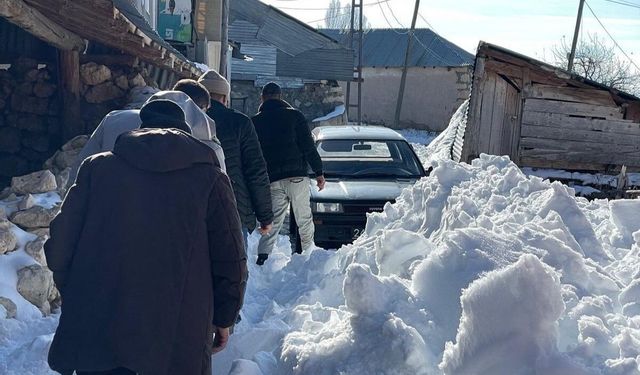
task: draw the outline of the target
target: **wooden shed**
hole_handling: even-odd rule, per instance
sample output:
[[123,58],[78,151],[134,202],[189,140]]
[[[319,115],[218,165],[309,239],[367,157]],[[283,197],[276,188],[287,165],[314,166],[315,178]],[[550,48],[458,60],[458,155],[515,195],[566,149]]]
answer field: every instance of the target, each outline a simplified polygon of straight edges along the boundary
[[495,45],[481,42],[477,53],[466,127],[459,130],[459,135],[464,134],[463,146],[453,150],[453,159],[468,162],[482,153],[498,155],[507,155],[520,166],[595,171],[617,170],[623,165],[636,170],[640,169],[640,98],[597,83],[542,62]]

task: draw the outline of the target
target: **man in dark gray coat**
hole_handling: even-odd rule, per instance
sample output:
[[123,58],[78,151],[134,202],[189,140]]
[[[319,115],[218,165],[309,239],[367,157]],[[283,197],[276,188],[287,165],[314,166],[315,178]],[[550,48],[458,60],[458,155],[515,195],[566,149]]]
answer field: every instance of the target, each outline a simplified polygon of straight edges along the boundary
[[215,153],[207,146],[189,135],[183,112],[175,103],[159,99],[144,106],[140,112],[142,125],[140,129],[122,134],[117,140],[113,151],[94,155],[83,162],[76,181],[65,198],[60,213],[51,224],[51,239],[44,245],[47,261],[62,297],[62,314],[49,354],[50,368],[65,374],[92,374],[211,375],[211,354],[224,348],[243,301],[247,277],[246,256],[235,201],[229,180],[219,167]]
[[260,225],[259,230],[261,234],[266,234],[272,228],[273,216],[269,179],[266,165],[254,127],[250,119],[245,115],[227,107],[230,91],[230,85],[226,79],[214,71],[208,71],[198,80],[209,91],[211,99],[211,106],[207,113],[216,123],[217,136],[221,143],[225,156],[225,161],[228,175],[232,182],[240,216],[243,224],[245,236],[256,228],[256,218]]

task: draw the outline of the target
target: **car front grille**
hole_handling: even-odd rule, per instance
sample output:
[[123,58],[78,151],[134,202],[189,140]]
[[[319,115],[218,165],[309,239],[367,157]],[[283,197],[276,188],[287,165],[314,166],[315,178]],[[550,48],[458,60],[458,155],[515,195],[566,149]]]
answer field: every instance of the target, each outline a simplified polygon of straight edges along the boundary
[[[382,212],[385,204],[388,203],[385,201],[370,201],[366,202],[353,202],[343,203],[344,214],[355,215],[363,215],[367,213],[376,212]],[[389,202],[394,203],[394,200]]]

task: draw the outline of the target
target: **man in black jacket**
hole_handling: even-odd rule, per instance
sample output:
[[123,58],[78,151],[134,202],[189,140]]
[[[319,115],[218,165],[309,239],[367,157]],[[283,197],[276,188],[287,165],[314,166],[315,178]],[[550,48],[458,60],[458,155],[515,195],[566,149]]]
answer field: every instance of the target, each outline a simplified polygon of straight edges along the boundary
[[248,232],[256,229],[256,218],[260,225],[259,232],[265,235],[271,228],[273,217],[269,180],[265,162],[255,130],[253,125],[248,117],[226,106],[230,93],[230,86],[227,80],[212,69],[201,76],[199,82],[208,89],[211,99],[211,106],[207,113],[216,123],[217,136],[221,143],[225,156],[226,171],[232,183],[240,216],[242,221],[246,244]]
[[290,204],[296,219],[303,251],[307,250],[314,245],[314,227],[310,204],[310,196],[308,170],[309,166],[315,174],[319,191],[324,188],[325,180],[323,176],[322,162],[314,143],[306,120],[303,114],[281,99],[281,88],[276,83],[270,82],[262,89],[262,103],[258,113],[252,118],[264,155],[271,184],[271,196],[273,204],[274,220],[273,230],[261,238],[258,247],[258,264],[263,264],[272,250]]
[[246,253],[242,242],[241,227],[229,179],[219,168],[217,157],[212,149],[189,135],[190,130],[180,106],[167,100],[157,100],[145,105],[140,112],[142,128],[119,135],[113,151],[94,155],[83,162],[77,179],[64,200],[59,214],[51,224],[51,238],[46,242],[44,251],[55,282],[62,296],[63,306],[59,324],[49,352],[49,363],[52,369],[64,374],[139,374],[211,375],[211,354],[224,348],[243,301],[247,277]]

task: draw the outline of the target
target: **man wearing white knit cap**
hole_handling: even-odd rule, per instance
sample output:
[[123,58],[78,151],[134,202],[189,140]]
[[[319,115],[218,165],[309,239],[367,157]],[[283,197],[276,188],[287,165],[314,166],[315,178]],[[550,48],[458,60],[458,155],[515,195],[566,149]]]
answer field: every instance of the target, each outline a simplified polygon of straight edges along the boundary
[[[87,143],[81,151],[75,163],[70,172],[69,183],[72,184],[75,180],[81,162],[86,158],[95,154],[112,150],[118,135],[139,128],[141,122],[138,109],[131,110],[119,110],[113,111],[106,115],[91,136]],[[197,104],[185,93],[181,91],[161,91],[154,94],[147,102],[160,99],[166,99],[172,101],[180,106],[184,113],[188,124],[192,128],[193,136],[206,144],[215,151],[222,170],[226,172],[225,158],[222,148],[216,136],[216,125]]]
[[273,217],[269,179],[265,162],[254,126],[249,118],[243,114],[227,107],[229,102],[231,89],[229,82],[216,71],[210,70],[201,76],[198,81],[209,91],[211,99],[211,106],[207,113],[216,123],[217,136],[221,143],[225,156],[225,161],[228,175],[231,180],[236,199],[238,210],[243,226],[246,244],[248,233],[256,228],[256,221],[260,224],[258,229],[261,234],[267,234],[272,226]]

